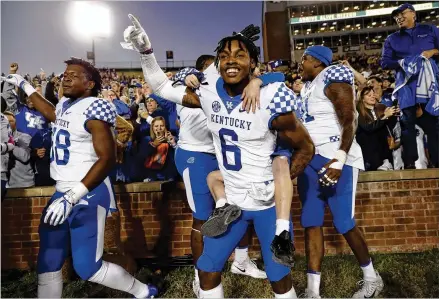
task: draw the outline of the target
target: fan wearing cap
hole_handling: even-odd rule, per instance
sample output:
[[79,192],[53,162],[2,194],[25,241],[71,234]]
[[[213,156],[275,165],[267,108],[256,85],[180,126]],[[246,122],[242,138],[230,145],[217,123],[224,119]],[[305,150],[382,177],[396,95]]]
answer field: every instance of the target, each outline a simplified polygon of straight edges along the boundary
[[[403,72],[398,61],[416,55],[421,55],[428,59],[433,58],[438,62],[439,60],[439,29],[434,24],[421,24],[417,23],[416,13],[413,5],[406,3],[401,5],[392,12],[392,16],[396,22],[400,29],[387,37],[383,47],[381,65],[383,69],[390,69]],[[416,144],[416,133],[415,124],[418,124],[426,133],[428,137],[428,146],[431,159],[431,163],[433,167],[439,167],[439,151],[438,144],[439,124],[439,118],[429,113],[426,109],[427,99],[420,97],[412,96],[414,97],[405,97],[397,99],[402,112],[401,123],[401,141],[404,149],[403,154],[404,165],[405,169],[415,169],[415,162],[418,158],[418,152]],[[415,89],[417,85],[418,76],[414,76],[409,80],[408,85]]]
[[355,140],[356,122],[356,115],[354,103],[354,75],[350,68],[342,64],[330,65],[332,61],[332,52],[329,48],[322,46],[312,46],[305,50],[299,67],[301,78],[306,83],[301,92],[301,97],[303,102],[301,120],[308,131],[316,147],[315,155],[304,171],[298,178],[298,187],[299,197],[302,202],[301,224],[305,229],[305,246],[307,250],[308,283],[304,298],[319,298],[320,278],[321,265],[324,253],[323,232],[324,212],[326,203],[332,212],[334,226],[338,232],[344,236],[355,255],[364,273],[364,282],[361,289],[353,295],[358,298],[377,296],[383,287],[382,279],[374,269],[371,260],[365,240],[361,232],[356,225],[354,215],[355,193],[359,170],[364,168],[364,164],[361,149]]

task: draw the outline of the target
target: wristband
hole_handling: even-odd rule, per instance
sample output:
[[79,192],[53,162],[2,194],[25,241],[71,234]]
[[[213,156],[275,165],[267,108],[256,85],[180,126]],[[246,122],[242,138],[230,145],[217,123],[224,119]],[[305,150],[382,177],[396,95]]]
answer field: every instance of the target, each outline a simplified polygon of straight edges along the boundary
[[345,164],[347,158],[347,154],[346,152],[342,150],[339,150],[335,153],[334,158],[334,159],[338,160],[340,163]]
[[28,97],[31,95],[35,92],[36,92],[35,88],[33,88],[31,84],[28,82],[24,80],[20,83],[19,87],[25,92]]
[[153,52],[153,48],[152,48],[145,50],[145,51],[140,53],[140,54],[145,55],[152,54]]
[[71,197],[72,201],[72,204],[75,204],[82,198],[87,194],[89,193],[89,191],[85,185],[81,182],[80,182],[67,192],[65,193],[67,194]]

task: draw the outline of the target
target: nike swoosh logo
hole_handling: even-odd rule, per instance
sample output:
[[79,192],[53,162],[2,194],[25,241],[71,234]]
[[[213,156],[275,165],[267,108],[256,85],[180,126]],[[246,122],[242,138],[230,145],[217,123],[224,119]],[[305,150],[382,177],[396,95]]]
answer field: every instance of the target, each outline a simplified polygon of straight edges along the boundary
[[66,114],[66,115],[71,113],[71,111],[68,111],[64,113]]
[[244,273],[247,271],[244,269],[238,268],[240,267],[235,266],[237,269]]
[[94,195],[95,197],[95,194],[90,196],[87,195],[86,198],[89,199],[93,197]]

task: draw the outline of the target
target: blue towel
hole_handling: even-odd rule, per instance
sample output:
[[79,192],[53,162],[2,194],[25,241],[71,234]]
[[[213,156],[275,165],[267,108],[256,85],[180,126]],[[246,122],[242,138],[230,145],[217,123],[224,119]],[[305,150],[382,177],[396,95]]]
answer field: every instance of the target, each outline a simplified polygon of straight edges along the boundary
[[439,91],[438,87],[439,75],[439,69],[434,60],[430,59],[430,60],[420,55],[414,55],[398,61],[401,67],[396,76],[395,88],[392,94],[392,99],[398,99],[398,102],[401,109],[411,107],[418,103],[422,103],[426,104],[426,111],[435,116],[439,116]]

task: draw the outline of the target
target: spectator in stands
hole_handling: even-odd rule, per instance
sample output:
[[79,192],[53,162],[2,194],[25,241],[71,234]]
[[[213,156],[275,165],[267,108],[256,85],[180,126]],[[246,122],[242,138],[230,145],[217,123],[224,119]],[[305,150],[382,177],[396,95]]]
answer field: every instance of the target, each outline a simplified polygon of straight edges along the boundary
[[[4,200],[7,188],[6,188],[8,177],[8,168],[9,158],[15,146],[14,140],[12,135],[12,131],[8,119],[4,114],[8,106],[2,92],[1,101],[1,141],[1,197],[2,201]],[[2,91],[4,87],[4,82],[1,83]]]
[[393,103],[393,101],[391,97],[391,94],[386,93],[385,95],[383,92],[383,83],[382,79],[378,76],[377,75],[373,75],[368,77],[367,82],[367,86],[371,86],[373,88],[375,96],[378,102],[386,106],[386,107],[390,107],[397,104],[398,103]]
[[[357,110],[359,114],[358,119],[358,126],[356,135],[356,139],[362,149],[365,166],[365,171],[378,170],[390,170],[393,168],[390,162],[393,160],[388,139],[389,135],[389,131],[388,127],[393,127],[396,120],[395,114],[399,113],[399,109],[395,107],[385,107],[384,105],[377,103],[376,95],[374,93],[373,87],[369,86],[363,89],[360,93],[359,102],[357,106]],[[394,145],[392,145],[393,150]]]
[[30,145],[31,137],[30,135],[17,131],[16,121],[14,113],[8,111],[4,113],[8,119],[12,132],[15,143],[14,149],[10,152],[8,169],[9,171],[8,188],[22,188],[31,187],[35,185],[34,175],[34,171],[31,165],[30,156],[31,151],[29,145]]
[[107,98],[116,108],[116,110],[117,114],[125,119],[129,119],[131,118],[131,114],[129,106],[119,98],[118,93],[114,90],[112,89],[107,91]]
[[[434,25],[416,23],[416,13],[413,5],[406,3],[401,5],[392,12],[392,16],[396,22],[400,29],[396,32],[388,36],[383,46],[381,65],[384,69],[392,69],[397,71],[397,77],[402,79],[406,76],[404,70],[400,67],[399,60],[404,59],[409,59],[421,55],[428,59],[433,57],[437,60],[439,52],[439,29]],[[416,146],[416,132],[415,125],[418,124],[423,129],[427,136],[431,163],[433,167],[438,167],[439,161],[438,141],[439,129],[439,120],[434,111],[427,111],[428,103],[427,98],[419,97],[415,96],[417,88],[418,75],[413,75],[405,85],[412,91],[402,96],[398,96],[399,105],[402,111],[401,124],[402,132],[403,158],[406,169],[414,169],[418,154]]]
[[44,129],[38,131],[32,138],[30,143],[31,153],[31,159],[33,167],[35,174],[35,186],[52,186],[56,183],[50,176],[50,154],[52,138],[52,129]]
[[166,128],[165,123],[165,119],[162,117],[155,117],[151,123],[150,136],[144,137],[139,144],[137,153],[133,162],[134,163],[132,172],[135,180],[140,181],[173,180],[178,174],[175,166],[174,157],[175,149],[177,145],[175,138]]
[[292,85],[291,88],[296,95],[299,96],[300,96],[300,93],[304,85],[304,84],[301,78],[300,77],[296,77],[294,80]]

